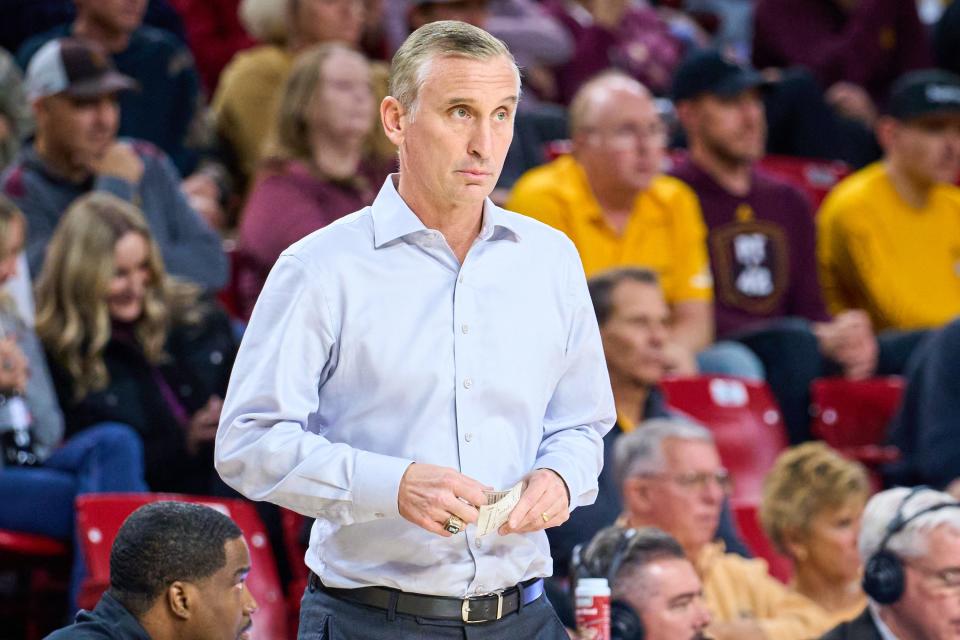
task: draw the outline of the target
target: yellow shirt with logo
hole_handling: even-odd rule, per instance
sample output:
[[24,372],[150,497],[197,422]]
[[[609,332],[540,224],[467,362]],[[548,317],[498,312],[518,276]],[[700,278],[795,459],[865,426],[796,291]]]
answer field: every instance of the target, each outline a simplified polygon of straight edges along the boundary
[[942,184],[932,190],[924,207],[916,208],[905,202],[896,191],[883,163],[875,163],[850,176],[835,187],[823,203],[817,219],[817,246],[819,269],[826,302],[831,313],[857,308],[868,312],[876,329],[913,329],[941,326],[960,314],[960,188]]
[[649,268],[658,274],[668,303],[712,300],[713,291],[706,245],[706,229],[695,193],[680,180],[664,175],[654,178],[650,186],[637,197],[626,227],[619,233],[605,220],[602,209],[593,194],[584,171],[572,156],[566,155],[524,174],[516,183],[504,208],[531,216],[566,233],[578,249],[587,277],[614,267],[637,266]]

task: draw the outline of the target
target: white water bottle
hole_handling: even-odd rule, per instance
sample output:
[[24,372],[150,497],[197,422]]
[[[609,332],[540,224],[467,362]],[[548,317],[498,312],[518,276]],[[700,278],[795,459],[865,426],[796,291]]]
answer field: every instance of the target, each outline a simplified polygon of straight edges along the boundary
[[574,594],[575,598],[575,614],[577,631],[587,640],[610,640],[610,602],[611,592],[607,580],[603,578],[584,578],[577,581]]

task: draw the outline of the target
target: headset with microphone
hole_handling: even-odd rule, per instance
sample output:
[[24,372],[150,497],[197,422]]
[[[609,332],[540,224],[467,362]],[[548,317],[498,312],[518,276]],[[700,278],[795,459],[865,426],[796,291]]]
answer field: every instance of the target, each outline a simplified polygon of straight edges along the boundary
[[886,547],[893,536],[902,531],[912,522],[923,515],[946,508],[960,508],[960,502],[942,502],[922,509],[910,516],[906,516],[904,510],[909,501],[919,492],[930,488],[922,485],[913,488],[901,502],[894,517],[887,526],[883,537],[877,550],[865,563],[862,586],[866,594],[878,604],[887,605],[895,603],[902,597],[905,587],[905,574],[903,561]]

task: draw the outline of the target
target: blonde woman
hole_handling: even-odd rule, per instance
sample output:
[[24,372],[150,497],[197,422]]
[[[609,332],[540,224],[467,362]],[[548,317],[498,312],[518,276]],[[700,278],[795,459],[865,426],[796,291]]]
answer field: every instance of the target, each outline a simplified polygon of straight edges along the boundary
[[[70,540],[74,535],[74,499],[78,494],[109,491],[126,492],[144,491],[142,451],[139,437],[129,426],[102,421],[63,443],[63,420],[40,342],[31,327],[20,319],[12,300],[0,295],[0,445],[0,528]],[[26,231],[26,222],[20,211],[8,200],[0,195],[0,286],[15,275],[18,255],[22,252]],[[73,611],[83,571],[82,554],[75,551],[70,606]]]
[[45,347],[69,434],[78,433],[106,419],[130,425],[143,440],[147,484],[154,490],[205,493],[212,483],[212,444],[236,344],[225,314],[199,297],[199,289],[168,276],[142,213],[132,205],[109,194],[93,192],[74,201],[53,235],[37,285],[37,331]]
[[238,242],[237,290],[242,315],[248,317],[270,269],[283,250],[303,237],[342,216],[370,204],[387,171],[385,167],[376,168],[366,158],[365,149],[376,109],[370,66],[362,55],[341,44],[324,44],[301,54],[282,92],[272,140],[241,219]]
[[788,449],[779,457],[766,478],[760,512],[761,522],[767,534],[779,551],[792,559],[795,567],[793,586],[795,590],[821,606],[833,620],[832,626],[856,617],[866,605],[866,599],[860,585],[862,565],[857,546],[857,542],[863,510],[870,493],[867,473],[860,463],[848,460],[822,442],[809,442]]

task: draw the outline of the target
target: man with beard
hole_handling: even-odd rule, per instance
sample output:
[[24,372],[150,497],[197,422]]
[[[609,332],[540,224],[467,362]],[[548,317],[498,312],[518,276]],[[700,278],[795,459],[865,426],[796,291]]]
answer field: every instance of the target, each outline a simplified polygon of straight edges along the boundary
[[110,566],[110,586],[93,611],[80,611],[75,624],[53,633],[47,640],[168,640],[188,638],[195,640],[247,640],[257,604],[245,583],[251,568],[249,551],[240,529],[229,517],[210,507],[170,501],[160,501],[141,507],[131,514],[121,527],[111,549]]
[[886,336],[877,344],[868,314],[856,308],[842,310],[832,319],[825,308],[816,269],[814,218],[808,200],[798,189],[757,169],[755,164],[764,154],[767,129],[763,99],[764,79],[757,71],[728,60],[716,51],[702,51],[685,60],[674,80],[673,97],[689,142],[689,159],[672,172],[696,191],[708,231],[707,242],[715,285],[714,314],[718,339],[734,338],[751,347],[764,363],[768,381],[781,405],[792,443],[809,439],[809,382],[834,371],[856,380],[874,375],[899,373],[914,342],[910,336]]
[[218,237],[188,202],[180,188],[179,177],[170,159],[163,151],[143,139],[117,138],[120,118],[119,94],[137,87],[132,78],[117,72],[104,48],[94,43],[70,37],[47,42],[33,58],[26,73],[25,86],[36,122],[36,137],[23,149],[0,179],[0,190],[22,210],[28,221],[27,259],[32,273],[39,274],[49,240],[60,218],[73,200],[89,191],[106,191],[136,205],[143,211],[169,272],[211,290],[218,290],[227,280],[228,265]]

